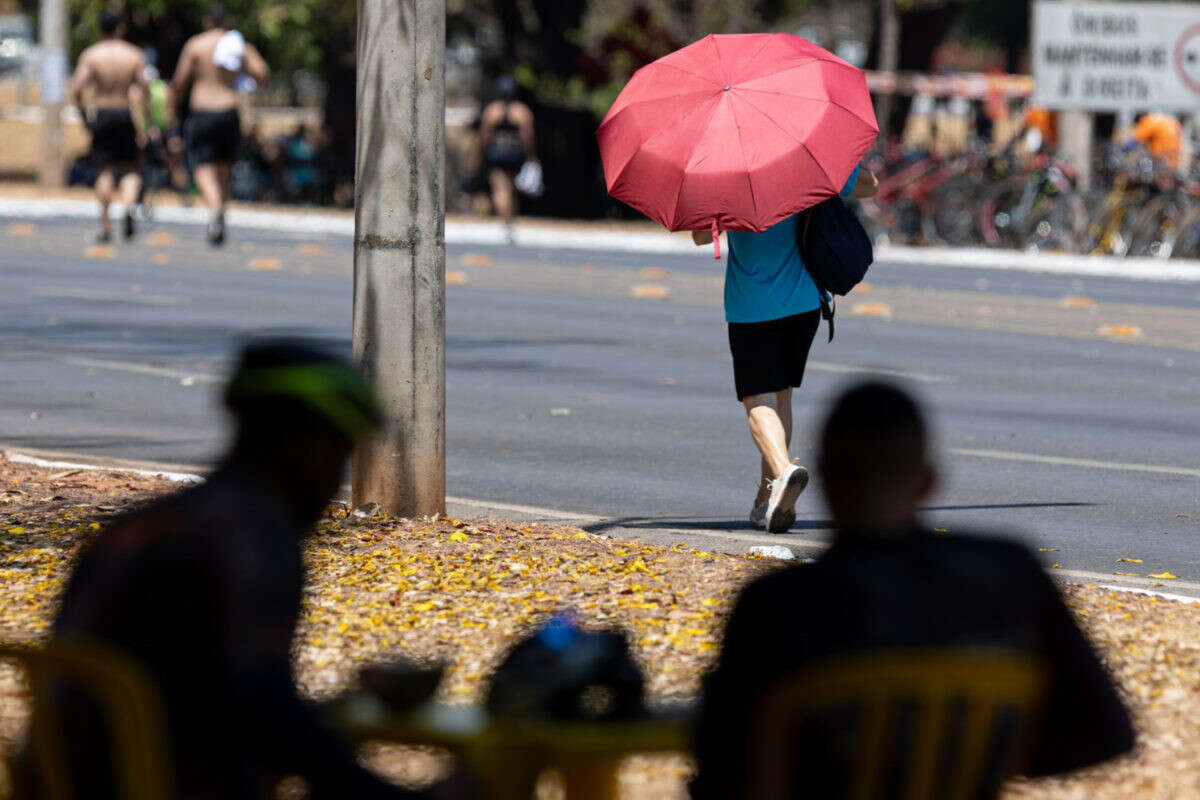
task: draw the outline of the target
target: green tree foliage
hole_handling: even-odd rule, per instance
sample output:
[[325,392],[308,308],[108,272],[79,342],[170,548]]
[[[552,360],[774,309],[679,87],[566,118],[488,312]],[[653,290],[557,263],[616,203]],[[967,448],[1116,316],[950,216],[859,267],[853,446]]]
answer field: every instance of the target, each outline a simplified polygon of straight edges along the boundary
[[[323,72],[332,36],[344,41],[346,31],[354,31],[356,8],[354,0],[228,0],[224,3],[238,27],[260,50],[277,71],[283,73],[302,68]],[[98,16],[103,9],[110,8],[124,13],[132,25],[134,38],[147,39],[165,54],[174,50],[169,39],[188,35],[199,30],[210,0],[70,0],[72,57],[77,56],[80,51],[99,37]],[[38,4],[27,0],[24,4],[29,13],[36,14]],[[163,64],[168,71],[174,66]]]

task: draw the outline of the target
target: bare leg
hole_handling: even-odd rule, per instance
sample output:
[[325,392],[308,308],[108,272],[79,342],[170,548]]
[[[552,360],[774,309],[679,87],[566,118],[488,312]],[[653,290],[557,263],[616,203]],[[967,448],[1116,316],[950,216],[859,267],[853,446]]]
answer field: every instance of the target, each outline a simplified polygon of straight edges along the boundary
[[232,164],[228,163],[219,163],[217,167],[219,184],[221,189],[222,204],[221,209],[223,213],[224,206],[231,198],[231,182]]
[[[775,394],[776,404],[775,408],[785,433],[785,442],[789,451],[792,438],[793,423],[792,408],[792,389],[788,388]],[[755,499],[755,503],[767,502],[770,493],[769,482],[777,477],[777,473],[773,473],[770,465],[764,456],[761,466],[762,479]]]
[[[771,480],[781,476],[790,463],[788,452],[788,433],[778,408],[784,392],[773,394],[765,394],[746,397],[743,401],[747,414],[751,437],[762,455]],[[786,415],[790,418],[790,406]],[[786,397],[790,402],[790,391]]]
[[492,169],[489,174],[494,213],[507,223],[511,223],[516,211],[515,187],[513,181],[513,176],[504,170]]
[[115,181],[114,172],[110,167],[99,172],[95,184],[95,190],[100,206],[100,219],[101,239],[107,241],[111,236],[111,221],[109,217],[109,211],[113,195]]
[[231,166],[225,163],[197,165],[193,174],[202,197],[212,216],[208,226],[207,234],[210,245],[219,246],[224,242],[225,234],[224,212],[231,170]]
[[122,177],[119,184],[121,199],[127,208],[131,207],[136,204],[140,193],[142,180],[140,174],[135,168],[131,167]]
[[210,163],[196,166],[193,173],[194,180],[204,203],[214,215],[222,213],[224,206],[224,192],[220,180],[218,165]]

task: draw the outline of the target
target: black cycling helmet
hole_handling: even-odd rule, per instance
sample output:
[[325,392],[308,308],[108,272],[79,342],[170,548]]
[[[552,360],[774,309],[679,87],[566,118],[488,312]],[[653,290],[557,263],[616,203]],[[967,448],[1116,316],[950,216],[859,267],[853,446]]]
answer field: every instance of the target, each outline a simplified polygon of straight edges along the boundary
[[382,414],[374,389],[361,372],[339,357],[307,343],[289,340],[256,341],[246,345],[225,392],[225,405],[242,421],[252,413],[258,423],[270,422],[270,408],[281,403],[298,404],[312,411],[354,440],[360,440],[382,424]]

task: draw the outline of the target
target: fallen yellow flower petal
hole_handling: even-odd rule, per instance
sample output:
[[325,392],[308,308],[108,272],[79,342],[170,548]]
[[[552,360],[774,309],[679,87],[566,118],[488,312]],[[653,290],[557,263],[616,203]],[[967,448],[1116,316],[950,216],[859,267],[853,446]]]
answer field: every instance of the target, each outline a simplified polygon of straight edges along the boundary
[[1155,579],[1177,579],[1178,576],[1168,572],[1162,572],[1164,573],[1150,574],[1147,577]]

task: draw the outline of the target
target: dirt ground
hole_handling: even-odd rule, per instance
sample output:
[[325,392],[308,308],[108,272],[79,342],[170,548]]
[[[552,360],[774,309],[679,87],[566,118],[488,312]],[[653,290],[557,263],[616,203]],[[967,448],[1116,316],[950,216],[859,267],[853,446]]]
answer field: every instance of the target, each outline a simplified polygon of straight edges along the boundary
[[[619,626],[629,631],[655,703],[693,699],[718,650],[723,619],[742,583],[779,565],[780,561],[697,551],[682,544],[667,548],[591,535],[569,527],[488,520],[395,520],[359,516],[334,506],[305,544],[309,583],[295,654],[298,681],[309,697],[327,697],[349,687],[361,666],[399,656],[451,665],[440,695],[452,702],[476,702],[482,697],[490,672],[508,645],[554,610],[570,606],[587,626]],[[1140,732],[1139,749],[1130,757],[1071,777],[1013,784],[1005,797],[1026,800],[1125,800],[1129,798],[1194,798],[1200,796],[1200,643],[1200,605],[1077,585],[1063,585],[1064,595],[1097,645],[1135,711]],[[112,517],[179,484],[125,473],[40,469],[0,458],[0,641],[37,641],[45,636],[74,553]],[[683,797],[690,764],[681,757],[630,759],[622,773],[622,798],[642,800]],[[364,753],[365,760],[404,783],[420,783],[444,770],[446,759],[426,751],[375,746]],[[20,722],[24,700],[15,670],[0,668],[0,736],[11,741]],[[552,779],[542,795],[556,795]]]

